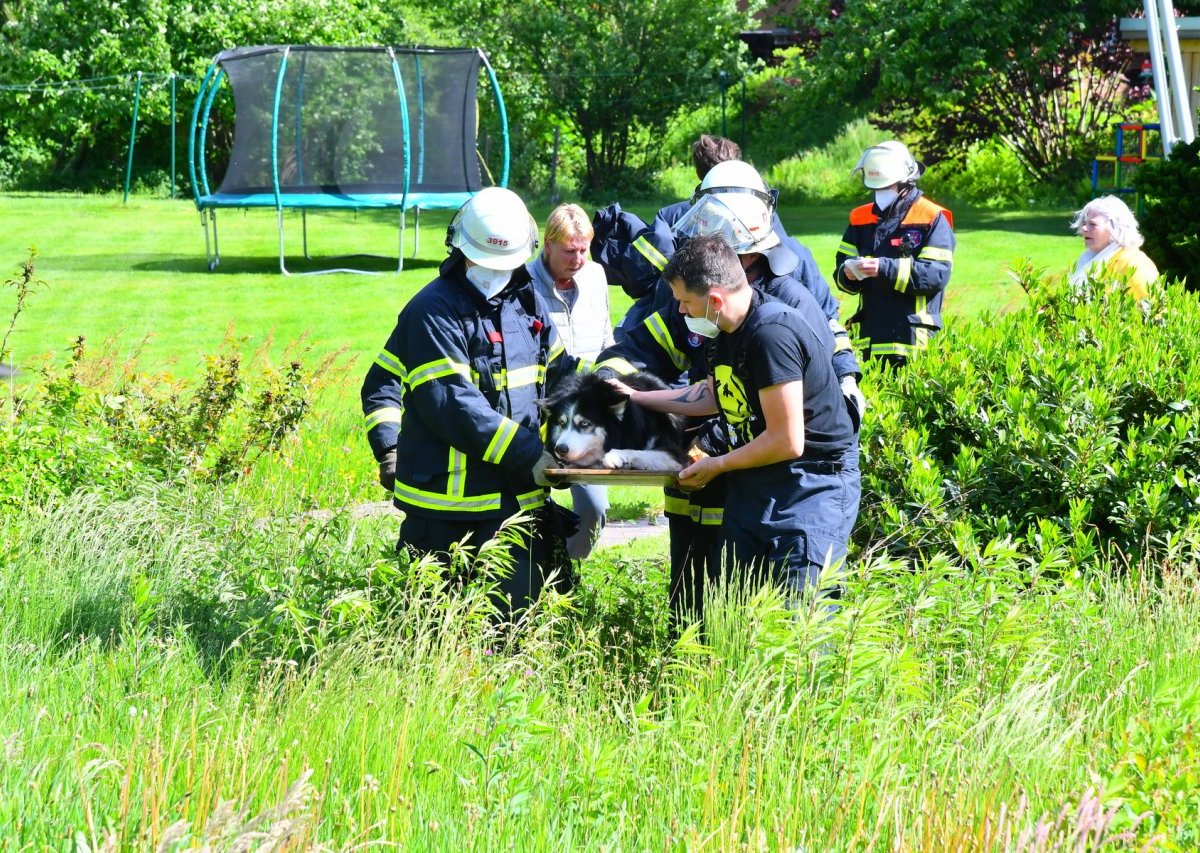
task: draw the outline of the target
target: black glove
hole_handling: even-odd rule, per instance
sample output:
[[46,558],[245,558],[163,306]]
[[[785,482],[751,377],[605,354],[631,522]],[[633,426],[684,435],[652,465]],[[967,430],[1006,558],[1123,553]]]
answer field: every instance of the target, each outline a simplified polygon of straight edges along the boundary
[[397,460],[397,451],[393,448],[387,452],[383,458],[378,462],[378,476],[380,485],[387,491],[390,492],[394,490]]

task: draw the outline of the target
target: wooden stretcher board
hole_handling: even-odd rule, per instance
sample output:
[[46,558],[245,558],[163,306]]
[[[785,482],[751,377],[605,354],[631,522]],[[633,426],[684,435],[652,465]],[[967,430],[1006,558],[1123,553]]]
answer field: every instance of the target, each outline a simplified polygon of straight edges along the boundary
[[659,487],[677,485],[677,471],[652,471],[621,469],[546,468],[545,473],[550,480],[570,484],[624,485]]

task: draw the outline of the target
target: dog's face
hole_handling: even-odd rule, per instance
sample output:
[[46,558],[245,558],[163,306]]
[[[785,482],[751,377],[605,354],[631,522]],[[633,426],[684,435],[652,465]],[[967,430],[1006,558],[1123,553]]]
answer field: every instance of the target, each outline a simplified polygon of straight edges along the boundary
[[547,445],[552,454],[567,467],[599,467],[605,453],[608,430],[600,421],[599,412],[585,413],[582,399],[568,397],[557,402],[548,409]]
[[627,401],[601,378],[589,374],[572,376],[561,383],[550,398],[541,402],[543,419],[547,426],[547,448],[564,466],[577,468],[602,467],[603,458],[611,443],[610,438],[618,434],[622,415]]

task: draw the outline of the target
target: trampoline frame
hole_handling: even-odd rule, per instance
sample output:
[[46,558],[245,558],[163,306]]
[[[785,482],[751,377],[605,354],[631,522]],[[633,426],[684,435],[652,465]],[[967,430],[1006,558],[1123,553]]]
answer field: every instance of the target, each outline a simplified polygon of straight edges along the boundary
[[[271,133],[271,162],[272,193],[226,194],[211,192],[205,160],[206,134],[213,103],[227,75],[221,64],[226,52],[216,55],[201,83],[193,109],[189,140],[189,174],[205,237],[206,262],[211,273],[220,263],[217,210],[223,208],[273,208],[276,212],[280,270],[283,275],[318,275],[332,273],[379,274],[383,272],[342,266],[294,273],[287,269],[284,227],[284,210],[301,211],[302,247],[305,259],[312,260],[307,241],[307,211],[389,209],[398,211],[397,273],[403,270],[407,210],[414,209],[413,257],[419,250],[419,222],[421,209],[457,209],[475,193],[469,190],[453,193],[410,192],[412,174],[409,113],[402,73],[393,47],[328,47],[285,45],[251,49],[240,57],[276,52],[282,53],[276,74]],[[403,184],[401,193],[288,193],[281,188],[279,173],[279,118],[286,68],[293,49],[306,51],[387,52],[396,85],[403,137]],[[507,186],[510,163],[510,142],[506,110],[495,72],[482,49],[474,48],[486,72],[499,117],[503,147],[503,162],[498,186]],[[417,69],[418,134],[424,140],[424,92],[419,55],[438,53],[440,48],[410,47],[399,49],[414,56]],[[391,256],[356,253],[328,257],[333,261],[351,258],[387,258]]]

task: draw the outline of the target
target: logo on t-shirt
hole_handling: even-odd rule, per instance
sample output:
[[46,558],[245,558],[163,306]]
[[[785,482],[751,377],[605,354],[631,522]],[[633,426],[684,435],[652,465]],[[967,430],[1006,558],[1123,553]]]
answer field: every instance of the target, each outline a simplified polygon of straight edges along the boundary
[[703,338],[694,332],[688,333],[687,342],[689,347],[695,349],[700,347],[703,342]]

